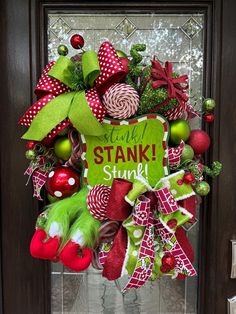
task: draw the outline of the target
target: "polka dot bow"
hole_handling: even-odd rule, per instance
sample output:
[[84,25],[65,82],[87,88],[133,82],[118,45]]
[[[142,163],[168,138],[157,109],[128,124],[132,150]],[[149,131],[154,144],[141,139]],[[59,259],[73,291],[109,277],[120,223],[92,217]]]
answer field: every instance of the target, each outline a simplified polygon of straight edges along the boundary
[[[102,122],[106,114],[106,110],[99,97],[112,85],[120,81],[126,74],[113,46],[109,42],[105,42],[100,46],[97,57],[95,51],[92,55],[96,62],[88,62],[91,51],[85,52],[83,56],[87,54],[87,56],[82,58],[82,69],[85,81],[85,75],[93,77],[92,88],[86,91],[85,90],[75,91],[75,85],[74,71],[76,66],[73,61],[61,55],[57,62],[50,62],[46,67],[35,89],[35,93],[39,98],[26,112],[19,121],[19,124],[29,127],[28,131],[24,134],[23,138],[29,140],[42,141],[44,145],[50,145],[54,138],[67,127],[72,124],[80,133],[95,136],[103,135],[104,131],[100,123]],[[92,68],[94,64],[98,64],[96,68]]]

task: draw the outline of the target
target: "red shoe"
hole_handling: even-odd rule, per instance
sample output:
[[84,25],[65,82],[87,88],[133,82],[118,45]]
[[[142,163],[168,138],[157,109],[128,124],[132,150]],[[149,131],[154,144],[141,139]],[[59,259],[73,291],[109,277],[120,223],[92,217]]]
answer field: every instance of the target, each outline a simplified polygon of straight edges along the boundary
[[57,237],[49,238],[47,241],[47,236],[46,232],[42,229],[37,229],[39,230],[36,230],[32,238],[30,245],[30,252],[32,256],[32,257],[37,258],[49,260],[51,260],[54,262],[58,261],[57,260],[57,253],[60,246],[60,239]]
[[70,240],[63,248],[59,255],[59,258],[62,264],[72,270],[77,271],[75,272],[80,272],[88,268],[92,261],[92,252],[89,248],[85,247],[86,248],[81,249],[81,255],[77,255],[80,248],[80,245]]

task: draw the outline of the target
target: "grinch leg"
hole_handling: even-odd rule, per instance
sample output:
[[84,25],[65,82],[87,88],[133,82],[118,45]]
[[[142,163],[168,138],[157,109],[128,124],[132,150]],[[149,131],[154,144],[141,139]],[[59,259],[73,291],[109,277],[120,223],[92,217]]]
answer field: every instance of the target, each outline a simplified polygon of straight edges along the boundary
[[31,255],[36,258],[47,259],[54,261],[58,260],[57,259],[57,254],[59,249],[61,245],[64,241],[68,233],[71,221],[75,219],[77,214],[86,208],[86,199],[88,192],[88,188],[83,189],[76,194],[71,197],[57,202],[49,206],[46,211],[47,213],[47,218],[45,218],[45,223],[39,226],[34,235],[31,241],[30,248]]
[[[84,270],[88,268],[91,263],[92,259],[92,252],[91,250],[96,242],[98,238],[99,230],[101,223],[91,215],[87,209],[82,212],[80,217],[75,221],[71,228],[67,243],[60,252],[59,257],[63,265],[75,271],[79,272]],[[78,251],[81,250],[81,252]]]

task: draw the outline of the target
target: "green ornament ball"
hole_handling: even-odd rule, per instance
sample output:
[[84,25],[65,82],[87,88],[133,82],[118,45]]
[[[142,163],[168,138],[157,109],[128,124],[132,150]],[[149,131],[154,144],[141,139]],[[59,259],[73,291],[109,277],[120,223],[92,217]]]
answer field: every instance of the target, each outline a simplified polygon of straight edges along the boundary
[[204,100],[203,103],[203,111],[208,112],[212,111],[214,109],[216,105],[215,100],[210,98],[208,98]]
[[194,151],[190,145],[186,144],[185,145],[182,153],[181,160],[183,161],[188,160],[192,160],[194,156]]
[[63,45],[59,45],[57,49],[59,55],[64,56],[66,56],[68,54],[68,50],[67,46],[62,44]]
[[119,58],[122,57],[128,58],[127,57],[126,53],[120,50],[116,50],[116,53]]
[[72,145],[68,137],[64,136],[57,139],[54,144],[54,150],[55,154],[58,158],[63,160],[66,161],[70,158],[72,150]]
[[57,201],[58,201],[58,199],[50,194],[48,192],[47,194],[47,198],[49,202],[49,203],[53,203]]
[[195,186],[195,190],[198,195],[203,196],[209,195],[208,194],[210,191],[210,185],[205,181],[200,181],[202,182],[198,182]]
[[181,141],[181,140],[185,141],[189,138],[191,130],[189,124],[186,120],[180,119],[173,121],[170,124],[170,139],[171,143],[175,145],[179,145]]
[[35,151],[33,150],[27,150],[25,153],[25,155],[26,159],[30,160],[34,160],[35,159],[37,155]]

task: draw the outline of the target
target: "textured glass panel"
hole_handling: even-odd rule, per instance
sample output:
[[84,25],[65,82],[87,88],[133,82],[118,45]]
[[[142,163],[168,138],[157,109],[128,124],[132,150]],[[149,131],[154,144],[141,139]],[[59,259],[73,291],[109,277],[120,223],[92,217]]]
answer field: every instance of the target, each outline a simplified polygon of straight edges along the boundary
[[[86,50],[97,49],[102,42],[108,39],[118,49],[122,50],[128,54],[132,43],[146,43],[145,61],[149,61],[154,54],[163,62],[167,60],[173,62],[174,70],[179,73],[189,75],[190,97],[190,102],[195,108],[200,108],[202,97],[203,67],[203,29],[204,25],[203,14],[186,14],[171,15],[161,14],[49,14],[48,37],[48,57],[50,61],[58,58],[57,49],[58,45],[64,43],[69,49],[69,57],[75,55],[77,51],[70,47],[69,39],[75,33],[79,33],[84,36]],[[164,277],[155,282],[150,282],[144,287],[137,291],[130,291],[123,296],[119,291],[116,284],[101,277],[100,272],[91,268],[85,273],[76,274],[64,268],[58,264],[52,264],[52,314],[67,313],[115,313],[120,314],[124,313],[187,314],[197,314],[197,292],[198,278],[191,278],[184,281],[173,280],[169,277]],[[195,252],[195,259],[194,266],[198,270],[198,257],[199,245],[198,241],[199,223],[199,212],[195,224],[186,226],[187,233]],[[193,123],[195,127],[200,127],[199,120],[195,119]],[[119,281],[120,286],[125,285],[125,278]]]

